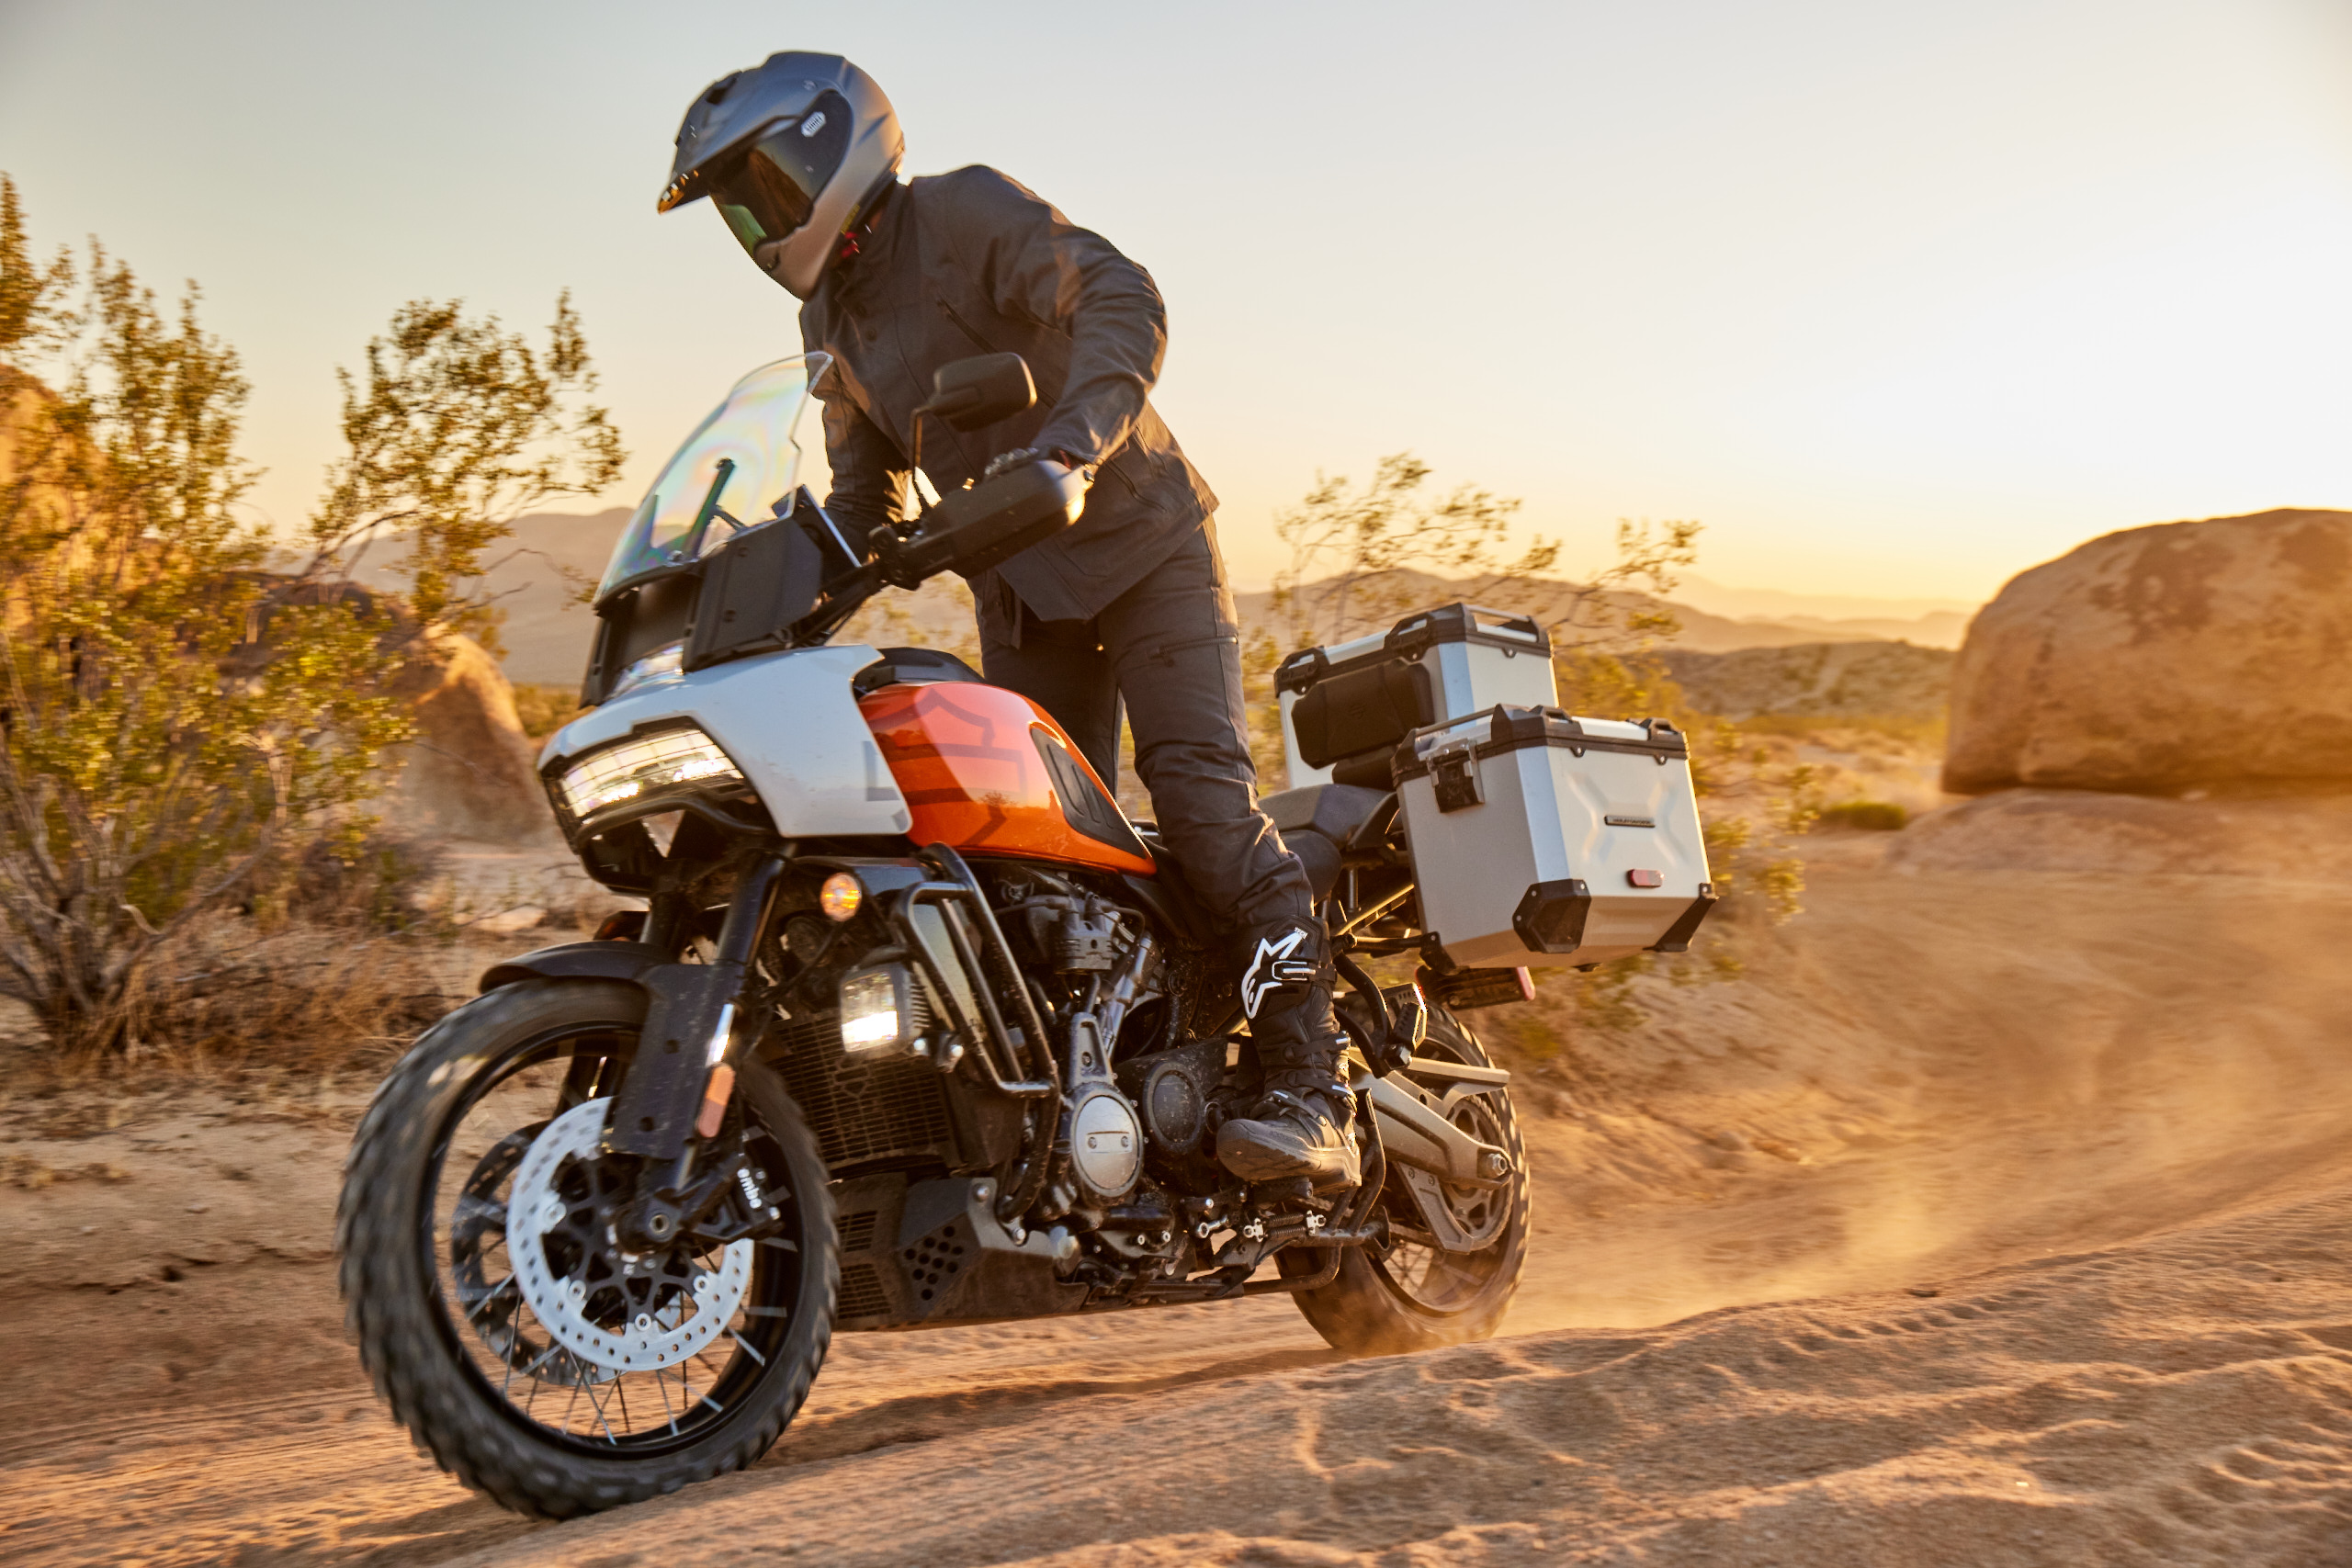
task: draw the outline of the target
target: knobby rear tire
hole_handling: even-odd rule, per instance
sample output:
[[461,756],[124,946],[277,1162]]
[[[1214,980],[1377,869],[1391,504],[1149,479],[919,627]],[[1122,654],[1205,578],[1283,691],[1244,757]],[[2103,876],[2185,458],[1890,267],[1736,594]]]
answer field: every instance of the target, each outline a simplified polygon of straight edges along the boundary
[[[1345,1247],[1337,1276],[1327,1286],[1293,1292],[1297,1307],[1330,1347],[1352,1356],[1385,1355],[1430,1349],[1493,1337],[1507,1312],[1524,1268],[1531,1216],[1525,1146],[1508,1093],[1485,1098],[1498,1103],[1501,1140],[1518,1173],[1510,1190],[1510,1212],[1496,1240],[1472,1256],[1491,1270],[1470,1300],[1452,1311],[1435,1312],[1398,1289],[1365,1246]],[[1482,1067],[1493,1065],[1475,1035],[1444,1007],[1431,1005],[1423,1055]],[[1326,1251],[1289,1248],[1277,1255],[1277,1269],[1287,1278],[1313,1275],[1329,1264]],[[1410,1211],[1392,1168],[1385,1202]]]
[[533,979],[503,987],[463,1006],[432,1027],[386,1078],[355,1135],[337,1214],[339,1277],[348,1327],[376,1389],[424,1451],[460,1482],[518,1514],[561,1519],[650,1498],[751,1464],[768,1450],[804,1402],[829,1348],[839,1279],[833,1215],[825,1168],[797,1109],[770,1068],[746,1061],[737,1089],[784,1152],[789,1186],[802,1207],[795,1313],[774,1363],[754,1385],[756,1397],[739,1400],[696,1440],[667,1453],[608,1457],[570,1447],[519,1416],[472,1371],[440,1300],[433,1199],[443,1145],[474,1080],[531,1041],[565,1029],[633,1036],[645,1018],[645,993],[625,982]]

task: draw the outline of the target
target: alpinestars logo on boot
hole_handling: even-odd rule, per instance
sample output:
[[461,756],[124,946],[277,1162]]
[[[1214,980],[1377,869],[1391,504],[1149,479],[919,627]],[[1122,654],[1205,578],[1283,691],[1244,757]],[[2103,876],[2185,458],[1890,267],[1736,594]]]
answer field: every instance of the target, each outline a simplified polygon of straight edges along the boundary
[[1300,927],[1279,939],[1261,938],[1241,981],[1241,990],[1246,1018],[1254,1019],[1266,994],[1283,986],[1313,981],[1317,972],[1315,964],[1292,958],[1311,933]]

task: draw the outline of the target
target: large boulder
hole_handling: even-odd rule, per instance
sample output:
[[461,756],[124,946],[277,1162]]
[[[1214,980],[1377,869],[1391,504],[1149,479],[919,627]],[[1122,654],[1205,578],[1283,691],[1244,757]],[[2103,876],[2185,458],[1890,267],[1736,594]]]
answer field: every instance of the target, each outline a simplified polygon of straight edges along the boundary
[[2105,536],[2012,580],[1973,621],[1954,671],[1944,787],[1970,795],[2024,785],[2147,794],[2352,787],[2352,513],[2285,510],[2151,526]]
[[469,637],[454,635],[435,637],[428,649],[409,660],[393,689],[410,702],[420,733],[395,759],[401,771],[387,810],[405,830],[416,833],[518,844],[546,838],[555,832],[546,795],[536,773],[536,752],[518,719],[511,685],[493,657]]

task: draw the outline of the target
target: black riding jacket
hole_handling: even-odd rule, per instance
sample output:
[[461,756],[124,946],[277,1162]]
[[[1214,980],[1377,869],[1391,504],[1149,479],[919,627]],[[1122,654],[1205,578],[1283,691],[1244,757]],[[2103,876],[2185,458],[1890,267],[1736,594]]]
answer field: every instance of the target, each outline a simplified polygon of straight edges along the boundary
[[924,418],[919,447],[923,473],[942,493],[978,478],[992,456],[1022,447],[1061,453],[1098,469],[1081,517],[1072,527],[973,581],[982,614],[1007,615],[1006,587],[1042,621],[1091,619],[1155,567],[1215,510],[1216,500],[1147,400],[1166,353],[1165,307],[1148,274],[1097,234],[1071,224],[1057,209],[996,170],[975,165],[897,187],[858,238],[858,253],[835,262],[799,314],[805,349],[833,356],[818,387],[833,481],[827,509],[860,532],[904,514],[914,436],[912,411],[930,399],[933,373],[944,364],[979,354],[1013,351],[1027,360],[1040,397],[1035,409],[976,433],[957,433],[934,417]]

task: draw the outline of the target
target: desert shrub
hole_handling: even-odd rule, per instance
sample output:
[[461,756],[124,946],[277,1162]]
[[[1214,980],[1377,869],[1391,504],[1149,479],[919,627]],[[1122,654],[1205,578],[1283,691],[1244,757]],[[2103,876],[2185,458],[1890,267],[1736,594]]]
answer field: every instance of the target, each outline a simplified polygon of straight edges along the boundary
[[1816,826],[1873,831],[1894,831],[1902,829],[1908,823],[1908,814],[1900,804],[1871,800],[1853,800],[1825,807],[1819,811]]
[[574,683],[517,682],[513,685],[514,701],[524,732],[532,741],[543,741],[583,711],[579,703],[579,686]]
[[[281,544],[235,506],[252,474],[234,449],[247,389],[235,351],[201,330],[193,285],[172,313],[93,242],[86,267],[33,259],[13,184],[0,175],[0,994],[30,1005],[52,1043],[84,1055],[220,1034],[206,984],[182,985],[164,972],[225,973],[175,955],[221,938],[223,910],[243,907],[259,942],[288,941],[295,907],[317,897],[382,924],[392,875],[363,807],[385,783],[379,764],[413,728],[393,680],[444,631],[495,628],[479,585],[486,552],[525,506],[608,484],[622,457],[602,411],[581,400],[593,380],[577,320],[561,299],[545,351],[450,302],[412,302],[368,347],[365,380],[344,378],[345,457],[308,528],[309,561],[291,574],[269,570]],[[398,601],[358,590],[348,571],[383,538],[405,541]],[[356,998],[372,994],[355,956],[321,962]]]
[[348,840],[312,840],[257,877],[255,890],[242,910],[268,930],[284,921],[300,921],[369,933],[440,936],[447,925],[434,897],[447,872],[440,845],[379,825]]
[[1379,458],[1371,479],[1359,489],[1347,477],[1317,476],[1317,484],[1298,504],[1276,515],[1275,534],[1291,553],[1290,564],[1274,577],[1274,602],[1294,649],[1345,638],[1363,626],[1386,625],[1419,608],[1416,578],[1420,572],[1498,581],[1533,577],[1552,568],[1559,547],[1539,536],[1516,560],[1498,557],[1521,502],[1465,483],[1439,498],[1421,492],[1432,470],[1408,451]]

